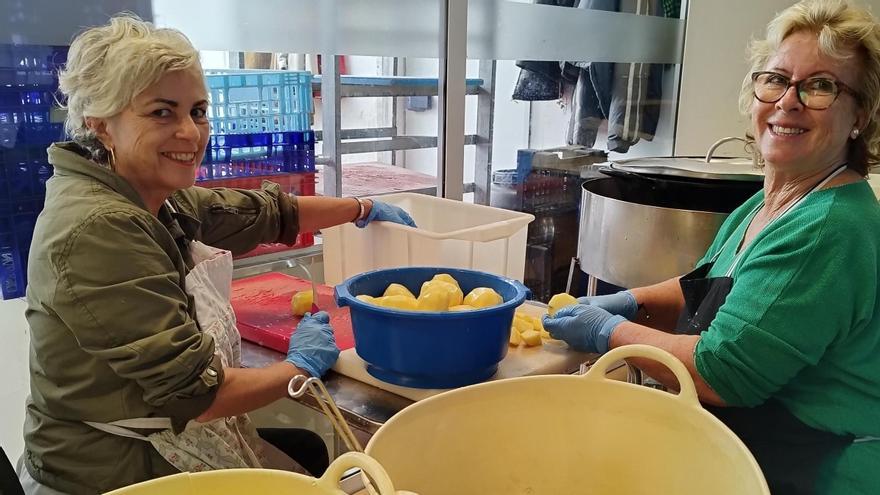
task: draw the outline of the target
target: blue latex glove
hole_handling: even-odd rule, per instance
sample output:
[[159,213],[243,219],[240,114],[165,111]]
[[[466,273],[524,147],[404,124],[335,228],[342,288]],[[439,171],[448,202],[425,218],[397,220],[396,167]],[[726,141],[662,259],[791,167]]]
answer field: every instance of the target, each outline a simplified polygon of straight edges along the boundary
[[627,321],[623,316],[612,314],[598,306],[578,304],[565,307],[557,311],[554,316],[547,315],[543,316],[543,325],[553,338],[562,340],[575,350],[583,352],[604,353],[608,351],[610,338],[613,332],[620,323]]
[[336,344],[331,326],[329,324],[329,316],[327,312],[321,311],[314,314],[306,313],[291,336],[286,361],[309,373],[313,377],[320,377],[335,364],[340,352]]
[[606,295],[581,297],[577,299],[579,304],[594,306],[600,307],[612,314],[622,316],[630,321],[635,318],[638,311],[638,305],[634,295],[628,290],[618,292],[614,294]]
[[371,221],[386,221],[406,225],[412,227],[416,227],[415,223],[409,214],[401,208],[379,201],[372,200],[372,205],[369,213],[366,218],[355,223],[357,227],[362,228],[366,227]]

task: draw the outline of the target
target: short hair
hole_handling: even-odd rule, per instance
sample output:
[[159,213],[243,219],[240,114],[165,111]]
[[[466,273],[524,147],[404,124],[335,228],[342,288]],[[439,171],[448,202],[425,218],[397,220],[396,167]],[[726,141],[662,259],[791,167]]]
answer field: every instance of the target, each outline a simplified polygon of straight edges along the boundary
[[[768,25],[765,39],[752,41],[749,51],[751,69],[743,81],[739,101],[740,112],[749,115],[754,99],[751,72],[762,70],[784,40],[793,33],[807,31],[818,35],[819,47],[823,54],[840,59],[848,58],[847,50],[854,50],[858,59],[860,79],[854,88],[858,105],[865,111],[868,119],[859,136],[850,143],[847,157],[850,168],[866,176],[870,167],[880,163],[880,124],[877,119],[880,106],[880,26],[871,12],[849,0],[804,0],[781,12]],[[751,147],[757,164],[763,165],[763,161],[757,148]],[[748,135],[750,143],[754,141],[751,129]]]
[[64,98],[67,111],[65,130],[70,138],[90,151],[94,160],[100,163],[108,163],[108,152],[86,124],[86,117],[106,118],[118,114],[129,105],[136,96],[158,81],[168,72],[180,70],[195,70],[202,75],[198,52],[180,31],[168,28],[158,28],[132,14],[124,13],[112,17],[108,24],[88,29],[75,37],[70,47],[66,65],[59,73],[59,89]]

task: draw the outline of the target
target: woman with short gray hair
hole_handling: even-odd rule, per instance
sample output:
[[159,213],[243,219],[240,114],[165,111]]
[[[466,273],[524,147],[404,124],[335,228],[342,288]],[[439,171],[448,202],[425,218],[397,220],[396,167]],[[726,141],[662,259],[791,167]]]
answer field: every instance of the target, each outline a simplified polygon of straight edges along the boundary
[[18,474],[30,493],[97,493],[177,472],[227,468],[300,466],[318,476],[327,465],[327,452],[320,437],[302,429],[263,440],[245,413],[285,397],[288,381],[296,375],[320,376],[333,365],[339,353],[325,312],[306,314],[293,332],[286,360],[260,369],[241,368],[240,340],[229,300],[232,254],[247,252],[263,241],[293,244],[298,233],[350,222],[390,221],[415,226],[408,214],[395,206],[354,198],[291,197],[276,184],[265,181],[261,190],[207,189],[194,186],[196,170],[204,157],[209,135],[207,90],[197,51],[180,31],[158,28],[133,16],[117,16],[106,25],[85,31],[71,43],[67,65],[58,77],[68,110],[66,129],[73,141],[52,144],[47,153],[56,173],[47,183],[46,205],[37,222],[30,253],[27,319],[30,327],[31,397],[26,406],[25,451]]

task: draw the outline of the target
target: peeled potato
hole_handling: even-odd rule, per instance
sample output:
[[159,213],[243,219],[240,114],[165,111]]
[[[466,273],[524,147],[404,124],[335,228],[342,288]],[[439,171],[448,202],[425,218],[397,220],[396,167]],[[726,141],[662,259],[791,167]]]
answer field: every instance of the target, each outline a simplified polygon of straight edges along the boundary
[[553,296],[550,300],[548,304],[548,314],[552,316],[561,308],[575,304],[577,304],[577,299],[574,297],[566,293],[561,293]]
[[541,345],[541,336],[539,332],[534,330],[528,330],[521,333],[520,336],[523,342],[529,347]]
[[534,329],[540,331],[545,331],[541,319],[531,315],[526,315],[525,318],[527,318],[531,323]]
[[437,312],[446,311],[449,307],[449,292],[443,291],[431,291],[425,293],[418,298],[417,303],[417,309],[420,311]]
[[463,304],[470,305],[479,308],[483,308],[495,306],[502,303],[503,299],[497,292],[490,288],[484,287],[477,287],[470,292],[463,300]]
[[435,275],[432,279],[433,280],[438,280],[447,282],[451,283],[457,287],[460,287],[459,283],[450,275],[445,273],[440,273]]
[[470,311],[478,309],[478,308],[473,307],[473,306],[461,304],[463,305],[450,306],[448,309],[449,311],[453,312]]
[[383,296],[402,295],[411,298],[415,298],[411,291],[404,286],[396,283],[391,283],[386,289]]
[[523,342],[519,332],[515,331],[511,331],[509,339],[509,345],[513,346],[517,346],[521,343]]
[[293,315],[302,316],[307,312],[309,312],[314,301],[314,293],[310,290],[305,291],[299,291],[294,294],[291,299],[291,308]]
[[415,298],[402,295],[392,295],[390,296],[385,296],[374,299],[373,303],[382,307],[407,311],[416,311],[418,306],[417,301]]
[[457,285],[441,280],[431,280],[423,283],[419,295],[420,297],[429,292],[438,291],[443,291],[449,293],[449,306],[454,306],[462,304],[463,294],[461,290]]
[[527,331],[533,331],[534,329],[530,322],[526,319],[514,317],[512,324],[513,328],[520,333],[523,333]]
[[517,346],[521,343],[528,347],[538,346],[542,344],[542,338],[544,330],[533,325],[533,317],[524,313],[516,312],[511,324],[511,336],[508,343],[513,346]]

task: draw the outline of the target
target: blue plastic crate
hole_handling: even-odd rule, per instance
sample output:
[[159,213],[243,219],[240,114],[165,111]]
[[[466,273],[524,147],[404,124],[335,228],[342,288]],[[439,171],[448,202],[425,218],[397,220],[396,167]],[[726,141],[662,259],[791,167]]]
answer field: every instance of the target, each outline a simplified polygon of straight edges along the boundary
[[206,153],[205,158],[199,170],[197,181],[236,177],[243,177],[295,172],[315,172],[314,152],[315,136],[313,130],[266,133],[212,135]]
[[9,68],[32,72],[45,71],[56,71],[66,62],[69,46],[39,45],[13,44],[0,44],[0,68]]
[[6,234],[0,233],[0,294],[4,300],[24,296],[26,284],[25,277],[26,272],[20,254],[11,234]]
[[21,213],[39,213],[42,209],[45,198],[45,183],[53,175],[53,167],[48,164],[44,145],[38,146],[21,146],[10,149],[0,148],[0,215],[5,215]]
[[206,78],[211,101],[208,112],[212,135],[242,134],[309,130],[311,126],[311,115],[313,111],[311,73],[303,71],[265,71],[240,70],[236,71],[206,71]]
[[50,122],[58,83],[57,71],[66,62],[68,47],[0,44],[0,294],[4,298],[19,297],[25,294],[27,260],[36,219],[43,207],[45,199],[45,184],[54,170],[47,162],[46,149],[50,143],[63,138],[63,124]]

